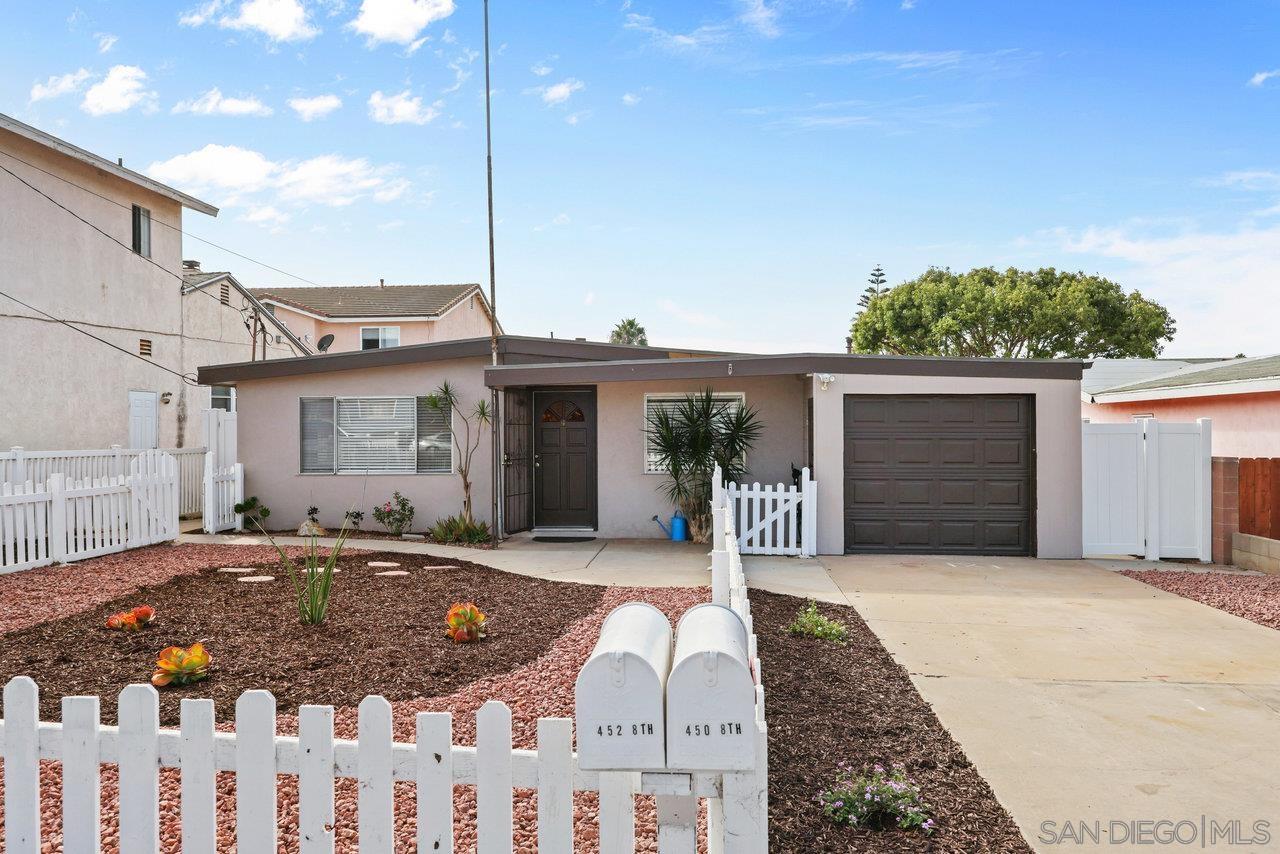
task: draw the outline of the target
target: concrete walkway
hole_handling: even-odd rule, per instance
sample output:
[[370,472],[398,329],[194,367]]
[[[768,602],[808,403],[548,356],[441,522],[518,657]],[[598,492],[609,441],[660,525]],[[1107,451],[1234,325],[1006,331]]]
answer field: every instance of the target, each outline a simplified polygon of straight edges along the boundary
[[[1253,840],[1255,820],[1270,822],[1270,844],[1206,844],[1206,850],[1280,850],[1280,633],[1147,586],[1085,561],[848,556],[823,558],[832,579],[902,665],[1037,850],[1150,850],[1151,844],[1133,845],[1138,820],[1191,821],[1178,827],[1183,839],[1201,832],[1202,817],[1223,823],[1238,819],[1237,840]],[[1076,831],[1102,826],[1100,842],[1064,842],[1066,822]],[[1161,848],[1202,848],[1198,834],[1193,845]]]

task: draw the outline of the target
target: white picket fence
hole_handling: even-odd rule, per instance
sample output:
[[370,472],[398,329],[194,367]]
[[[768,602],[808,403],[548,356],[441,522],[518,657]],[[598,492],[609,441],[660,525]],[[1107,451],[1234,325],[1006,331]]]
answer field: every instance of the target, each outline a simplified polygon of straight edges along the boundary
[[807,467],[802,470],[799,486],[748,484],[728,483],[725,489],[735,508],[739,548],[743,554],[816,556],[816,484]]
[[1147,419],[1126,423],[1082,423],[1082,514],[1083,552],[1084,556],[1137,555],[1153,561],[1163,558],[1194,558],[1206,563],[1212,560],[1212,536],[1211,419],[1203,418],[1194,423],[1170,423]]
[[178,533],[179,474],[177,461],[167,453],[154,450],[143,452],[128,462],[128,474],[71,480],[61,473],[51,474],[47,483],[0,484],[0,574],[88,558],[174,539]]
[[207,533],[216,533],[226,530],[241,530],[243,525],[242,515],[235,513],[234,506],[244,501],[244,470],[242,464],[237,463],[216,469],[215,453],[211,451],[205,455],[204,477],[203,481],[205,493],[203,504],[203,530]]
[[[109,449],[28,451],[19,446],[0,453],[0,482],[46,484],[53,474],[64,474],[68,480],[77,482],[124,476],[128,473],[130,462],[147,451],[143,449],[127,449],[114,444]],[[179,513],[184,515],[201,513],[204,494],[203,483],[205,447],[163,449],[159,450],[174,457],[179,467]]]

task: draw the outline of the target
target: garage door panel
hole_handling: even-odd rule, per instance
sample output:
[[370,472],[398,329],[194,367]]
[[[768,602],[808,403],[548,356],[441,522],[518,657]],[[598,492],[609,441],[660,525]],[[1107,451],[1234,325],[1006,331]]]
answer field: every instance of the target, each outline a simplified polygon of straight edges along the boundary
[[851,552],[992,554],[1009,555],[1027,554],[1031,545],[1031,434],[1032,412],[1030,398],[1019,396],[850,396],[845,396],[845,442],[846,550]]

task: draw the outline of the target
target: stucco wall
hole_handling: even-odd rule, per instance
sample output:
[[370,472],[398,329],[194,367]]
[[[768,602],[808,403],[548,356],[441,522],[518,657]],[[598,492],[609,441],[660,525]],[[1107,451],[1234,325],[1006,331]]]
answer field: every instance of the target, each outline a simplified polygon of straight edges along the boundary
[[378,319],[366,321],[333,321],[318,319],[279,305],[275,309],[276,316],[304,341],[313,343],[326,334],[334,334],[334,340],[328,352],[349,352],[361,349],[360,329],[366,326],[389,326],[400,327],[400,345],[408,345],[486,336],[490,333],[488,315],[480,299],[473,296],[441,317],[433,320],[412,320]]
[[[414,530],[421,530],[441,517],[462,511],[462,484],[457,474],[409,475],[306,475],[299,474],[299,398],[306,396],[420,396],[432,393],[445,379],[456,387],[465,412],[480,398],[489,399],[483,383],[483,359],[464,359],[425,364],[336,372],[238,383],[238,454],[245,467],[246,495],[256,495],[272,510],[271,523],[281,528],[297,527],[309,505],[317,505],[322,526],[340,528],[345,512],[353,507],[365,511],[365,528],[376,528],[370,508],[389,499],[395,489],[404,494],[415,506]],[[473,457],[474,511],[477,519],[490,519],[490,471],[489,430],[484,428],[480,447]],[[455,420],[455,429],[461,432],[462,422]]]
[[791,463],[802,468],[806,459],[804,422],[805,402],[805,381],[794,376],[745,378],[737,380],[602,383],[597,387],[599,460],[599,535],[605,537],[663,537],[663,533],[651,519],[656,514],[666,522],[675,508],[660,492],[666,476],[644,473],[644,394],[693,394],[708,387],[717,392],[743,392],[748,405],[757,409],[765,429],[753,450],[748,455],[748,482],[791,484]]
[[1212,418],[1212,454],[1219,457],[1280,457],[1280,393],[1253,394],[1102,404],[1081,403],[1081,416],[1098,423],[1118,423],[1131,421],[1134,415],[1150,414],[1160,421],[1189,423],[1203,417]]
[[844,423],[843,397],[847,394],[1025,394],[1034,396],[1036,435],[1036,520],[1037,556],[1044,558],[1080,558],[1082,549],[1081,440],[1079,401],[1079,381],[913,376],[837,375],[824,391],[817,379],[813,379],[815,476],[818,486],[818,549],[823,555],[844,553],[843,439]]

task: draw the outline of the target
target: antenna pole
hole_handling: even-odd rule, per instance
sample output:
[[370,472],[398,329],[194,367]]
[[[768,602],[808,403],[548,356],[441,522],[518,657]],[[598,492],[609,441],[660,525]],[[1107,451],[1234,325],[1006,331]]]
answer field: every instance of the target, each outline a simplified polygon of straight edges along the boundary
[[[489,31],[489,1],[484,0],[483,9],[485,80],[485,111],[488,239],[491,364],[499,365],[498,326],[496,311],[496,274],[494,228],[493,179],[491,116],[490,48]],[[503,480],[500,473],[499,422],[504,414],[500,412],[498,388],[494,387],[491,391],[490,443],[491,447],[491,509],[492,539],[495,544],[501,540],[503,525],[499,518],[499,490]]]

